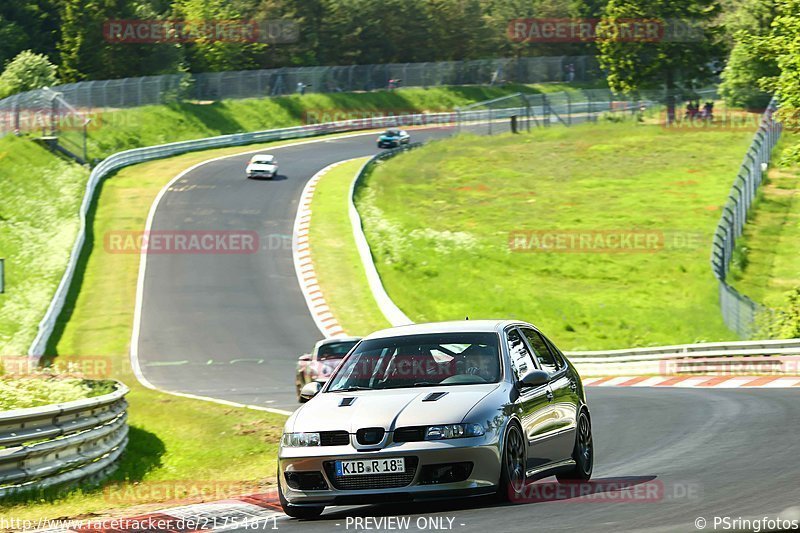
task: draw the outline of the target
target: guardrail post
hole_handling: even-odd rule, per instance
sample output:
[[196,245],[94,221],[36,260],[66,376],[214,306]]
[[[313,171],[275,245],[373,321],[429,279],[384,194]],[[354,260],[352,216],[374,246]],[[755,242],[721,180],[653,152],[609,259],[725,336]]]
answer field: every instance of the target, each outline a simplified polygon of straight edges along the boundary
[[565,94],[567,102],[567,121],[569,126],[573,125],[572,124],[572,117],[571,98],[569,94],[569,91],[565,91]]

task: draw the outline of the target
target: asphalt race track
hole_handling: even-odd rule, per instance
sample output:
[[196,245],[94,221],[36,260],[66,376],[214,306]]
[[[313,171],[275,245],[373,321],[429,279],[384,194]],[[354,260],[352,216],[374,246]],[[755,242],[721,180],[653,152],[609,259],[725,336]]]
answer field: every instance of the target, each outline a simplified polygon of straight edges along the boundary
[[[279,164],[278,180],[247,180],[243,172],[250,154],[208,163],[183,176],[169,188],[159,203],[151,228],[151,232],[222,231],[258,233],[259,251],[251,254],[184,254],[178,253],[148,254],[137,356],[144,376],[157,388],[249,404],[293,410],[297,405],[294,389],[294,368],[298,356],[311,350],[315,342],[323,337],[311,318],[298,284],[292,259],[291,236],[299,197],[307,180],[327,165],[342,160],[375,154],[376,132],[353,137],[326,140],[297,146],[266,148],[262,151],[275,154]],[[452,128],[439,127],[412,131],[412,141],[423,141],[452,135]]]
[[[531,494],[536,501],[501,506],[485,499],[417,504],[329,508],[319,521],[279,520],[278,529],[298,531],[349,531],[396,530],[397,523],[375,522],[383,517],[411,517],[406,529],[432,531],[520,531],[591,530],[697,531],[694,520],[703,517],[712,531],[713,516],[774,518],[789,508],[800,519],[800,473],[797,466],[797,444],[800,440],[800,389],[612,388],[588,388],[594,428],[596,493],[587,501],[559,491],[553,479],[540,481]],[[263,150],[277,155],[281,177],[274,181],[248,181],[242,174],[249,154],[212,162],[189,173],[172,185],[160,202],[153,221],[152,231],[226,230],[258,232],[261,249],[252,254],[150,254],[148,258],[143,294],[138,356],[145,378],[160,388],[233,401],[294,410],[293,372],[296,358],[322,336],[308,312],[295,275],[290,240],[299,195],[307,179],[332,162],[376,153],[374,133],[359,136]],[[448,128],[412,132],[412,141],[450,136]],[[370,523],[355,521],[370,516]]]
[[[800,519],[800,488],[796,446],[800,439],[800,389],[782,389],[587,388],[593,423],[595,450],[594,491],[591,501],[560,497],[554,477],[543,480],[529,493],[543,501],[501,505],[485,499],[415,504],[328,508],[318,521],[280,520],[276,523],[281,531],[332,532],[390,530],[371,521],[383,517],[410,516],[408,531],[518,532],[578,530],[593,531],[696,531],[695,520],[702,517],[707,521],[706,531],[713,531],[713,517],[774,518],[794,506],[794,517]],[[442,519],[443,528],[426,527],[430,518]],[[369,525],[353,521],[359,517],[372,517]]]

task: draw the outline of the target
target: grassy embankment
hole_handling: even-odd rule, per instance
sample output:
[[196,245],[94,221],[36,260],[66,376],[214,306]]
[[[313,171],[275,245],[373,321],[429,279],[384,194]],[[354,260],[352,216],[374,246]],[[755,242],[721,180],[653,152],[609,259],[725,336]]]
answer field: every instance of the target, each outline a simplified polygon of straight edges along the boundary
[[368,158],[361,158],[337,166],[324,175],[317,184],[312,200],[312,214],[309,239],[309,245],[318,281],[323,290],[326,300],[338,322],[348,334],[362,336],[390,326],[381,312],[371,294],[353,236],[348,213],[349,189],[355,175]]
[[[357,202],[384,285],[397,304],[415,321],[511,316],[536,322],[566,349],[597,349],[730,339],[735,336],[723,325],[717,304],[716,285],[708,264],[710,241],[728,191],[753,132],[746,131],[692,130],[670,131],[654,125],[604,124],[550,129],[524,134],[436,142],[380,166],[357,193]],[[515,236],[526,236],[524,247],[533,243],[531,231],[569,238],[583,233],[602,237],[607,230],[619,234],[656,236],[655,246],[637,245],[628,253],[608,253],[594,246],[570,251],[524,252],[513,244]]]
[[787,293],[800,286],[800,168],[794,165],[781,165],[782,154],[800,141],[800,134],[786,132],[773,154],[774,165],[770,168],[767,179],[762,185],[755,204],[750,213],[743,235],[737,243],[732,272],[732,284],[741,292],[759,303],[775,308],[785,306]]

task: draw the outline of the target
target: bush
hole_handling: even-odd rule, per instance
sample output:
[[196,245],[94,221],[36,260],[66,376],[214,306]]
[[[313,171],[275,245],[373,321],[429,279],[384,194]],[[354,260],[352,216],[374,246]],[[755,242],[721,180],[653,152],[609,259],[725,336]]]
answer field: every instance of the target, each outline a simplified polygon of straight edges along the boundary
[[112,392],[115,386],[113,381],[96,381],[77,378],[63,378],[43,375],[45,376],[20,377],[16,378],[5,376],[0,379],[0,411],[21,408],[35,407],[71,401],[98,396]]
[[800,287],[797,287],[788,293],[786,305],[782,308],[770,310],[761,314],[759,318],[759,328],[765,337],[776,339],[791,339],[800,337]]
[[34,53],[29,49],[18,54],[6,67],[0,76],[0,96],[4,97],[16,93],[58,84],[56,74],[56,66],[51,63],[46,55]]

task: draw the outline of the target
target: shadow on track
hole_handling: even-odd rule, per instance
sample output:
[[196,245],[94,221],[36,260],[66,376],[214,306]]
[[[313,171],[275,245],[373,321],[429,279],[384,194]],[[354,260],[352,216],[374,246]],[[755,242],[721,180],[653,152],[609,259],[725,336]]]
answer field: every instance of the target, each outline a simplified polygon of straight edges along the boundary
[[591,501],[655,501],[663,496],[663,485],[655,475],[645,475],[594,479],[588,482],[560,483],[551,478],[547,478],[528,483],[522,495],[509,502],[501,502],[492,496],[483,496],[450,500],[437,500],[433,501],[367,505],[334,510],[327,512],[314,521],[339,520],[349,517],[368,517],[439,514],[454,511],[495,508],[528,504],[570,500]]

